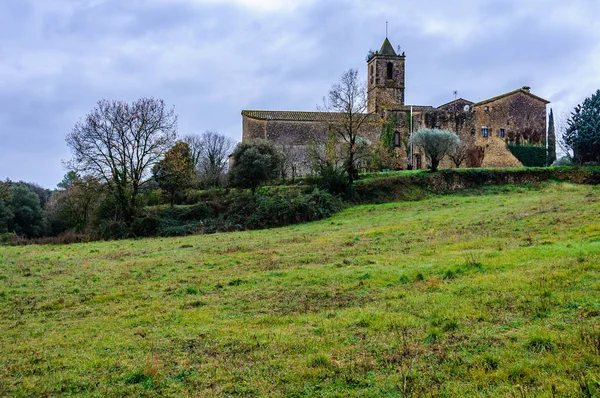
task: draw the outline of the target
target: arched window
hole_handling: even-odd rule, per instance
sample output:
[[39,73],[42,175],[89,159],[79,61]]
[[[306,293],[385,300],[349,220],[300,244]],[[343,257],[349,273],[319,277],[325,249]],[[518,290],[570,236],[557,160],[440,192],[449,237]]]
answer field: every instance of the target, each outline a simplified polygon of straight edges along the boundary
[[393,64],[392,62],[388,62],[387,65],[387,79],[393,79]]

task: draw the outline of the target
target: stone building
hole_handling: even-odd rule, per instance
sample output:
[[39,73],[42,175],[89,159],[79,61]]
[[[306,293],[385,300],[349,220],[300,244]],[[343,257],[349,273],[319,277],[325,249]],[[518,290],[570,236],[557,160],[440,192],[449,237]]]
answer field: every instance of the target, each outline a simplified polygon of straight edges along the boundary
[[[436,107],[405,104],[405,53],[397,54],[387,37],[380,50],[369,55],[367,67],[367,77],[369,122],[362,133],[371,141],[378,138],[384,125],[391,125],[394,131],[394,143],[398,164],[401,169],[416,168],[420,169],[428,166],[423,154],[408,145],[409,133],[426,127],[452,130],[457,133],[466,147],[467,156],[460,167],[504,167],[523,166],[508,148],[506,144],[523,144],[545,146],[546,128],[546,105],[550,102],[533,94],[527,86],[475,103],[461,98]],[[293,148],[296,154],[306,152],[307,142],[312,138],[326,136],[332,125],[339,121],[341,114],[322,112],[268,111],[244,110],[242,114],[242,141],[258,138],[268,139],[283,147]],[[310,170],[307,157],[296,155],[296,175],[307,174]],[[445,159],[440,167],[453,167],[451,159]]]

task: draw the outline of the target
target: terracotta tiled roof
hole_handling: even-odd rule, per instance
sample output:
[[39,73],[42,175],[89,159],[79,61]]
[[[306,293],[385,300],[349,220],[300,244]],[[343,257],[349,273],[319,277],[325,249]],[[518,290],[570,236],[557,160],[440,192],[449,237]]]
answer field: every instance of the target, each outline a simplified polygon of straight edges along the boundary
[[[290,121],[337,122],[342,121],[345,114],[341,113],[325,112],[286,111],[249,110],[243,110],[242,115],[252,119],[265,120]],[[360,114],[366,116],[370,119],[368,120],[373,122],[381,120],[378,114]]]
[[550,103],[551,102],[547,100],[535,95],[531,93],[529,87],[523,87],[518,89],[496,96],[476,103],[473,105],[477,106],[491,102],[495,101],[502,98],[518,93],[522,93],[528,95],[545,103],[546,104]]

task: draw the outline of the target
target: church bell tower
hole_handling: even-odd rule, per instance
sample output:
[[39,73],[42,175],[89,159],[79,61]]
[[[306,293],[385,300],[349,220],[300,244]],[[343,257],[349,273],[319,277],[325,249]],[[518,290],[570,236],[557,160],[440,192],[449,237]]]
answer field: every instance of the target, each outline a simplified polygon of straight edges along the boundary
[[405,91],[405,54],[397,54],[387,37],[386,38],[381,49],[370,56],[368,60],[368,112],[383,115],[383,111],[382,107],[385,105],[397,104],[404,105]]

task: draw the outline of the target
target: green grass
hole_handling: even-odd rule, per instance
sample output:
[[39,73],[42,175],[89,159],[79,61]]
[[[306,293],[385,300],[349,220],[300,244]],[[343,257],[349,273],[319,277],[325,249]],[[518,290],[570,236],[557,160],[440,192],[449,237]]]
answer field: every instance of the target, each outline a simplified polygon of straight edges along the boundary
[[496,187],[479,192],[436,197],[417,202],[354,207],[324,221],[271,230],[186,237],[55,246],[0,247],[0,396],[82,395],[91,396],[326,396],[330,397],[453,396],[599,396],[600,388],[600,188],[567,184],[540,184],[529,187]]

